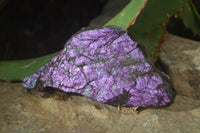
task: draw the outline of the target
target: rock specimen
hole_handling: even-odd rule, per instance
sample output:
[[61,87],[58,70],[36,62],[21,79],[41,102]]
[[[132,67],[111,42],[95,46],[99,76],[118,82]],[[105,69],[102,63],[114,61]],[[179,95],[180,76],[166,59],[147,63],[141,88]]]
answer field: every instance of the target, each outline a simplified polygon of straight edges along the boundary
[[103,28],[83,29],[69,39],[65,45],[64,49],[44,66],[43,66],[34,74],[24,79],[24,83],[23,86],[27,88],[37,88],[38,83],[41,87],[40,90],[50,87],[59,89],[67,93],[77,93],[103,103],[114,105],[129,106],[139,106],[143,107],[156,106],[164,106],[172,103],[175,97],[175,94],[168,80],[167,76],[160,72],[149,62],[142,45],[132,40],[125,29],[113,26],[109,26]]

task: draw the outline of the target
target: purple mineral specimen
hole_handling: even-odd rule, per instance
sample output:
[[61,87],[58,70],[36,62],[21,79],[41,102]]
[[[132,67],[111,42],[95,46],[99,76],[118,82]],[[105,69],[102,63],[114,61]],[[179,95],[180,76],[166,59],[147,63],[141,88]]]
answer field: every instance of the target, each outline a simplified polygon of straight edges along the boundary
[[68,93],[77,93],[90,98],[99,102],[113,105],[130,106],[139,106],[143,107],[158,106],[164,106],[172,103],[175,97],[175,94],[166,76],[160,72],[149,62],[142,45],[132,40],[125,29],[113,26],[110,26],[102,28],[83,29],[69,39],[62,51],[43,66],[34,74],[24,79],[24,83],[23,86],[27,88],[34,88],[38,83],[43,86],[41,89],[48,87],[56,88]]

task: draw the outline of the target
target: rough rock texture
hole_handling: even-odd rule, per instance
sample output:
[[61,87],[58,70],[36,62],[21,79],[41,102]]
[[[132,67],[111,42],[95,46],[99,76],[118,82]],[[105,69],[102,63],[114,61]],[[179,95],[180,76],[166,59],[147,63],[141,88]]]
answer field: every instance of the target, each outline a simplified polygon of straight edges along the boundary
[[34,74],[24,79],[24,83],[23,86],[30,89],[37,88],[37,84],[41,84],[40,90],[50,87],[56,88],[67,93],[77,93],[88,97],[99,102],[113,105],[130,106],[150,107],[155,106],[155,107],[168,105],[174,101],[175,95],[167,76],[157,70],[149,61],[143,48],[144,46],[135,41],[130,38],[126,30],[122,28],[114,26],[108,26],[101,28],[90,28],[79,31],[79,32],[71,37],[66,43],[64,49],[43,66]]
[[190,97],[200,100],[200,42],[193,41],[169,34],[167,34],[164,39],[165,40],[164,44],[161,45],[161,51],[162,51],[158,57],[158,60],[162,66],[165,70],[164,71],[168,74],[171,79],[174,88],[177,92],[179,94]]
[[72,96],[66,100],[58,100],[54,97],[48,98],[42,98],[38,92],[34,94],[30,94],[22,87],[22,83],[10,83],[0,82],[0,132],[3,133],[73,133],[134,133],[132,132],[141,133],[147,132],[150,133],[160,133],[164,132],[173,133],[195,133],[200,132],[200,126],[199,128],[200,118],[200,101],[189,98],[182,96],[177,96],[174,103],[168,107],[157,108],[153,109],[146,109],[139,112],[139,114],[125,114],[117,112],[117,107],[112,106],[99,103],[88,98],[80,96]]

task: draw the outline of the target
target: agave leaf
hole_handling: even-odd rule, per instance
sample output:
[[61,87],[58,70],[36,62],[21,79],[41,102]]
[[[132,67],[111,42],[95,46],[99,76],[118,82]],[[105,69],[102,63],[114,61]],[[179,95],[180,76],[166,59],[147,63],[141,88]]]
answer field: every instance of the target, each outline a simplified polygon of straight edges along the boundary
[[178,15],[182,20],[184,24],[186,27],[187,28],[191,29],[191,31],[192,31],[194,35],[200,35],[200,16],[192,2],[191,1],[189,2],[183,7],[182,12]]
[[[0,80],[12,81],[16,81],[23,80],[25,76],[26,77],[34,73],[35,72],[48,61],[55,55],[58,53],[53,53],[53,54],[32,59],[25,60],[7,61],[0,61]],[[111,20],[105,25],[112,25],[119,26],[125,28],[134,23],[137,17],[140,13],[144,7],[147,0],[131,0],[128,5],[119,13]]]
[[159,52],[159,42],[161,42],[163,34],[164,34],[165,30],[166,29],[162,26],[158,26],[156,27],[149,32],[141,33],[138,34],[130,33],[133,34],[134,38],[136,38],[136,40],[144,45],[147,53],[150,58],[150,61],[153,62],[155,61],[156,57]]
[[112,19],[107,23],[103,26],[113,25],[118,26],[123,28],[127,28],[126,29],[135,22],[139,14],[140,14],[148,0],[131,0],[127,6]]
[[27,76],[32,74],[36,71],[42,66],[49,60],[58,53],[53,53],[53,54],[36,58],[24,60],[6,61],[0,61],[0,78],[1,80],[10,81],[18,81],[22,80]]
[[163,1],[157,0],[149,0],[146,5],[145,7],[137,19],[137,20],[134,25],[133,25],[128,29],[130,33],[130,34],[136,41],[140,42],[145,45],[146,50],[148,55],[150,56],[150,60],[153,62],[156,58],[157,55],[159,51],[159,43],[162,39],[162,37],[164,33],[166,25],[170,16],[175,14],[179,12],[181,9],[187,2],[187,0],[167,0]]

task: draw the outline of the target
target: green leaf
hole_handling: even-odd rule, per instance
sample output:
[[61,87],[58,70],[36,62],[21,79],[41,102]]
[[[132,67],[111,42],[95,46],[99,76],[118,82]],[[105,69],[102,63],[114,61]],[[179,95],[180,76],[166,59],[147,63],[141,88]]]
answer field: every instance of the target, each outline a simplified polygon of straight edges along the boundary
[[118,26],[124,28],[128,29],[126,28],[130,27],[128,26],[134,23],[137,17],[140,13],[145,5],[147,1],[148,0],[131,0],[127,6],[112,19],[107,23],[103,26],[113,25]]
[[[37,71],[38,69],[54,56],[58,53],[55,53],[50,55],[32,59],[27,60],[9,61],[0,61],[0,80],[12,81],[21,80]],[[110,21],[105,25],[114,25],[126,28],[135,20],[143,8],[147,0],[133,0],[129,2],[129,3],[123,10]]]
[[133,39],[145,45],[146,50],[148,55],[150,56],[150,60],[153,62],[156,58],[157,55],[159,51],[159,42],[160,42],[165,31],[165,28],[167,23],[170,16],[175,14],[179,12],[182,7],[186,4],[187,0],[162,0],[164,1],[158,0],[149,0],[146,5],[145,7],[137,19],[134,25],[133,25],[128,29]]
[[191,29],[195,36],[196,35],[200,35],[200,16],[197,11],[195,7],[191,1],[189,2],[184,6],[182,11],[179,15],[179,16],[182,20],[184,24],[186,27],[187,28]]
[[22,80],[26,77],[34,73],[35,72],[43,65],[54,56],[58,53],[53,53],[53,54],[37,58],[29,59],[25,60],[7,61],[1,61],[0,64],[0,78],[1,80],[10,81],[17,81]]
[[144,45],[148,56],[150,57],[150,61],[153,62],[155,61],[155,58],[159,52],[159,43],[161,40],[164,33],[165,29],[163,26],[158,26],[156,27],[149,32],[141,33],[137,34],[137,32],[133,33],[132,32],[132,37],[133,35],[135,39],[136,37],[136,40]]

